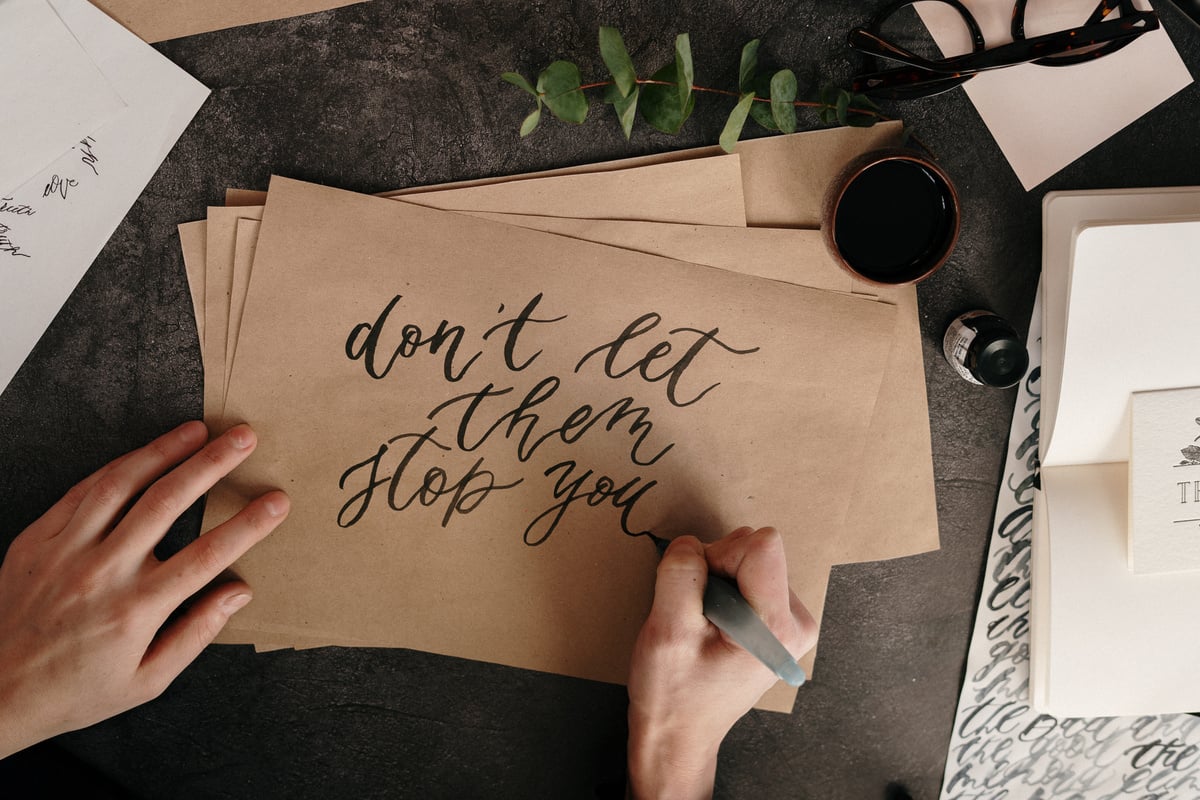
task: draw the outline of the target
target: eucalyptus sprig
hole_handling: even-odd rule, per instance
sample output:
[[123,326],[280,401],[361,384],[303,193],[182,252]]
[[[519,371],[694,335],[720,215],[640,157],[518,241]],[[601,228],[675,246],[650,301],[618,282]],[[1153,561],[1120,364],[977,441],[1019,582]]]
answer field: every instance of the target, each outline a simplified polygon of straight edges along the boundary
[[749,117],[768,131],[795,132],[797,125],[796,108],[813,109],[822,123],[868,127],[885,118],[871,99],[831,85],[822,88],[815,99],[798,100],[799,82],[790,68],[762,74],[758,68],[759,39],[748,42],[741,51],[738,92],[695,85],[690,39],[687,33],[676,36],[673,59],[646,79],[639,77],[618,29],[602,26],[599,31],[599,51],[612,79],[584,83],[579,67],[570,61],[556,60],[539,73],[535,84],[516,72],[506,72],[500,77],[533,97],[537,105],[521,124],[520,136],[527,136],[539,126],[544,108],[561,121],[583,124],[590,108],[585,91],[603,89],[603,102],[612,105],[625,136],[629,140],[637,112],[655,129],[675,135],[694,110],[696,93],[707,93],[737,98],[719,139],[723,149],[732,152]]

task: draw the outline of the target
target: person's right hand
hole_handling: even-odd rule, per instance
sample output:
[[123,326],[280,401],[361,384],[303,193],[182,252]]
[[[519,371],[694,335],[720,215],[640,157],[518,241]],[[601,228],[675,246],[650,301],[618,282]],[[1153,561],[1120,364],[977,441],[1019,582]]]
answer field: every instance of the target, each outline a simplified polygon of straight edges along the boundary
[[629,680],[629,723],[628,764],[630,788],[633,798],[690,798],[711,796],[719,746],[727,732],[779,678],[753,656],[703,617],[703,596],[709,570],[735,581],[744,597],[794,657],[799,657],[816,643],[817,625],[789,587],[782,538],[773,528],[753,529],[745,526],[707,547],[690,535],[674,539],[659,564],[653,606],[634,647]]
[[[163,563],[152,552],[179,515],[253,452],[257,440],[249,426],[239,425],[210,442],[204,424],[191,421],[109,464],[79,484],[14,540],[0,568],[0,758],[46,738],[95,723],[158,696],[219,632],[230,616],[250,600],[250,588],[240,580],[209,586],[226,568],[285,519],[289,509],[288,497],[280,490],[267,493]],[[169,616],[195,596],[181,615],[164,628]]]

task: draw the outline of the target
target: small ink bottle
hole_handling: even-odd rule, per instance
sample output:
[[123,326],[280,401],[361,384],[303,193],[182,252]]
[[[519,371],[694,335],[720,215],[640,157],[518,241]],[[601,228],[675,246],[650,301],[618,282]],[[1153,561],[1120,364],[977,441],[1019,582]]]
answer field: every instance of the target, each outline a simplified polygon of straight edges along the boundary
[[1029,359],[1026,347],[1010,324],[990,311],[976,310],[959,315],[947,328],[943,341],[943,352],[948,362],[963,378],[972,383],[998,388],[1011,387],[1021,380],[1028,367]]

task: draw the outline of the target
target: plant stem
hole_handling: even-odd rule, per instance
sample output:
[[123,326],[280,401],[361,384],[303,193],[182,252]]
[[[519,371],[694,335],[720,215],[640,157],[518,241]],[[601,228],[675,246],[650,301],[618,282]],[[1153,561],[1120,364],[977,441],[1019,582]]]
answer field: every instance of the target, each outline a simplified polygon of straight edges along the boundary
[[[874,117],[881,121],[896,121],[896,119],[871,109],[860,109],[851,107],[846,111]],[[692,91],[710,93],[740,98],[740,94],[732,91],[700,86],[692,85]],[[823,108],[834,108],[829,104],[812,101],[792,101],[794,107]],[[677,86],[674,82],[635,78],[636,85],[650,85]],[[578,89],[585,90],[605,87],[614,85],[615,81],[608,80],[581,85]],[[908,139],[927,153],[930,157],[934,155],[929,147],[914,135]],[[754,101],[770,103],[770,99],[755,96]]]
[[[696,92],[710,93],[739,98],[740,94],[736,92],[708,87],[692,85],[691,89]],[[871,109],[860,109],[852,107],[846,111],[864,115],[871,116],[882,121],[894,121],[894,119],[879,112]],[[794,107],[820,108],[834,108],[830,104],[814,101],[807,101],[797,100],[791,102]],[[675,86],[678,84],[672,82],[648,79],[635,79],[636,85],[650,85]],[[585,90],[606,87],[616,83],[610,80],[597,82],[581,85],[578,89]],[[755,96],[754,101],[758,102],[771,103],[770,99]]]

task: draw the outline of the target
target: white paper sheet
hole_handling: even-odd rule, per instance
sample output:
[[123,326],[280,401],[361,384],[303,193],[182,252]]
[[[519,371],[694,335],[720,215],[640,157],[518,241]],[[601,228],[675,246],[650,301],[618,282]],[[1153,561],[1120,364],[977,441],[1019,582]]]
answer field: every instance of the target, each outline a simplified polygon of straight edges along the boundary
[[[50,0],[56,12],[128,105],[87,137],[78,149],[70,150],[12,193],[0,210],[0,391],[7,387],[20,366],[206,98],[208,90],[146,44],[84,0]],[[46,195],[45,188],[53,183],[58,189]]]
[[0,73],[6,77],[0,84],[0,197],[10,193],[126,106],[123,100],[46,0],[0,0]]
[[1043,372],[1045,376],[1042,400],[1042,465],[1053,465],[1043,446],[1052,439],[1059,405],[1059,388],[1062,375],[1066,326],[1066,311],[1070,272],[1076,233],[1080,228],[1111,221],[1160,219],[1174,216],[1200,219],[1200,187],[1171,187],[1167,188],[1058,192],[1048,193],[1043,202],[1043,273],[1042,284],[1044,317]]
[[[977,75],[962,85],[1025,189],[1030,190],[1191,83],[1192,78],[1163,27],[1143,35],[1119,51],[1092,61],[1066,67],[1049,67],[1026,64]],[[1030,37],[1081,25],[1096,6],[1095,0],[1030,2],[1025,34]],[[942,3],[917,3],[917,11],[943,53],[960,54],[971,50],[965,27],[956,11]],[[989,48],[1012,41],[1010,30],[1012,3],[989,0],[962,0],[980,26]]]
[[1055,467],[1042,473],[1047,516],[1050,571],[1048,629],[1049,657],[1042,662],[1048,688],[1039,709],[1064,716],[1096,716],[1175,713],[1200,709],[1200,682],[1196,682],[1196,666],[1200,661],[1200,639],[1194,635],[1194,610],[1200,606],[1200,578],[1194,573],[1140,575],[1129,571],[1126,555],[1127,465],[1123,463]]
[[1130,392],[1200,385],[1200,359],[1193,353],[1195,308],[1200,294],[1200,271],[1193,268],[1196,253],[1200,251],[1200,222],[1176,222],[1090,226],[1077,232],[1070,281],[1063,367],[1057,419],[1047,452],[1047,465],[1124,462],[1130,459]]

